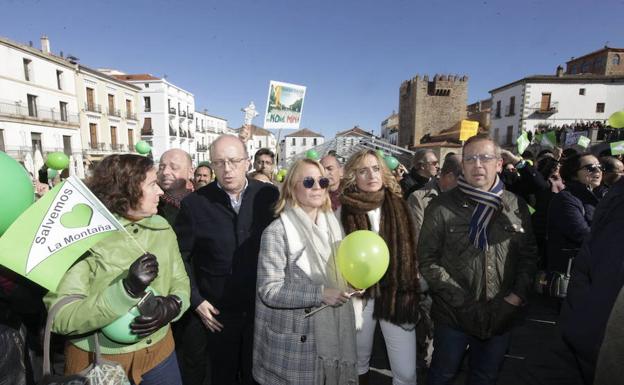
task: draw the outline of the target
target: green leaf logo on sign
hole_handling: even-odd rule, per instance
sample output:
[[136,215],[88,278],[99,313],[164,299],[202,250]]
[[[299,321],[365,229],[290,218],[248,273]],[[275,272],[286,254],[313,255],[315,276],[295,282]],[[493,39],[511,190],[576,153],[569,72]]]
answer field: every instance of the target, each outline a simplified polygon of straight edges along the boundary
[[89,225],[93,214],[92,208],[87,205],[83,203],[79,203],[74,206],[70,212],[63,214],[60,221],[62,225],[66,228],[80,228],[85,227]]

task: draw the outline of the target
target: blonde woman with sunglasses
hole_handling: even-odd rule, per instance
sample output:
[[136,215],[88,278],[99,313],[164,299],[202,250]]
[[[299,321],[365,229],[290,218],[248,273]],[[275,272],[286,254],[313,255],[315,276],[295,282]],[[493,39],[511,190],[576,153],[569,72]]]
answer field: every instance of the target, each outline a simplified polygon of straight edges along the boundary
[[350,296],[348,286],[338,270],[335,258],[338,244],[342,238],[340,226],[332,211],[328,192],[329,180],[322,165],[310,159],[300,159],[294,163],[287,174],[275,212],[277,217],[262,234],[258,265],[254,342],[253,371],[255,380],[262,384],[304,384],[317,385],[327,384],[344,385],[357,383],[356,365],[354,315],[352,306],[346,305]]

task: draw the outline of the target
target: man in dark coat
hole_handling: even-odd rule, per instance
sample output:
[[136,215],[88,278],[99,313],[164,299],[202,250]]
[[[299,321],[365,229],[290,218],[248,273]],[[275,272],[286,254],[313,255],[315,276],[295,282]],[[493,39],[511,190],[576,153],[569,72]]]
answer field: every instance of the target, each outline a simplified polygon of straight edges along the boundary
[[429,149],[422,149],[417,151],[414,155],[412,163],[412,167],[409,172],[400,180],[400,184],[403,191],[403,197],[407,200],[411,193],[424,187],[432,178],[437,176],[440,170],[439,162],[437,157],[433,151]]
[[249,162],[244,144],[236,137],[223,135],[213,142],[210,152],[211,164],[216,175],[216,180],[185,198],[182,202],[175,226],[181,253],[191,280],[191,308],[196,313],[195,326],[187,328],[185,342],[185,359],[193,361],[189,366],[196,369],[190,377],[185,374],[185,384],[201,383],[202,378],[201,367],[204,351],[208,352],[212,373],[212,384],[226,385],[235,383],[240,375],[243,384],[253,384],[251,371],[256,273],[260,239],[263,231],[273,219],[273,208],[280,192],[272,185],[245,178]]
[[189,154],[183,150],[175,148],[164,152],[160,159],[157,175],[159,185],[164,193],[160,198],[158,209],[158,214],[162,216],[173,226],[180,207],[180,203],[183,198],[191,192],[192,183],[191,182],[193,175],[192,160]]
[[[565,341],[572,347],[583,374],[584,380],[588,385],[593,382],[597,359],[602,344],[606,345],[601,352],[601,361],[606,365],[615,352],[624,350],[621,339],[610,338],[605,333],[606,325],[615,303],[617,297],[624,284],[624,254],[621,240],[624,235],[624,180],[620,180],[611,189],[595,210],[591,232],[574,261],[567,297],[562,307],[560,324]],[[610,383],[621,383],[623,378],[619,377],[618,381]]]

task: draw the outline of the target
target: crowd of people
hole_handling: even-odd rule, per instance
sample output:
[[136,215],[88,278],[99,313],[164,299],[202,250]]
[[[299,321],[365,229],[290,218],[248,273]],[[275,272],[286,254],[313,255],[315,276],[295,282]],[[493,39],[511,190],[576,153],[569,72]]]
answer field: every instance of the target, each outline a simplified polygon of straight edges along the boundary
[[[241,137],[223,135],[210,145],[210,160],[193,168],[191,156],[178,148],[164,152],[156,165],[150,158],[133,154],[111,155],[98,164],[86,184],[134,238],[132,243],[119,232],[94,246],[67,271],[56,291],[47,293],[6,270],[0,270],[0,338],[22,342],[22,348],[0,356],[0,375],[14,374],[11,384],[33,384],[37,379],[38,330],[46,310],[67,296],[79,296],[58,310],[51,329],[63,338],[63,373],[78,374],[92,362],[96,343],[105,358],[120,364],[132,384],[337,384],[369,384],[374,343],[385,343],[394,385],[452,384],[466,354],[469,361],[468,384],[496,384],[514,329],[537,290],[550,297],[560,313],[563,337],[576,358],[585,383],[617,384],[622,351],[619,322],[624,316],[622,253],[615,243],[624,219],[621,194],[624,166],[621,159],[558,149],[520,156],[502,149],[488,137],[477,135],[466,141],[460,154],[448,153],[441,164],[434,150],[417,150],[410,165],[389,169],[379,152],[363,148],[342,164],[333,151],[319,159],[298,159],[278,179],[274,152],[261,148],[251,160]],[[368,288],[355,288],[339,273],[337,248],[344,237],[360,229],[377,233],[389,247],[389,266],[380,281]],[[136,306],[140,310],[129,326],[136,340],[122,343],[101,330]],[[373,338],[378,326],[384,338]]]

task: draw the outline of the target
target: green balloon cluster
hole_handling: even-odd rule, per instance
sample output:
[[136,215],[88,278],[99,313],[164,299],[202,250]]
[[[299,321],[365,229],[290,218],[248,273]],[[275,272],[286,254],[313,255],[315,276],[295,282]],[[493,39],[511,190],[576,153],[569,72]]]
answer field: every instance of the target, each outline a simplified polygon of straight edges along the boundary
[[135,148],[138,153],[143,155],[148,154],[151,150],[151,146],[145,141],[141,140],[135,144]]
[[69,157],[65,153],[61,152],[53,152],[49,153],[45,162],[49,169],[56,170],[62,170],[68,168],[69,164]]
[[0,151],[0,175],[2,175],[3,181],[0,185],[0,195],[2,199],[0,202],[0,235],[2,235],[8,228],[34,201],[34,191],[33,182],[23,166],[5,153]]
[[377,283],[385,274],[389,264],[389,250],[384,240],[377,234],[371,231],[365,230],[359,230],[353,232],[345,237],[340,243],[337,254],[337,258],[338,266],[344,278],[356,289],[365,289]]
[[305,155],[306,155],[306,158],[313,160],[319,160],[319,155],[317,151],[312,149],[311,149],[307,151]]
[[399,162],[395,157],[391,156],[388,156],[384,158],[384,160],[388,168],[393,171],[394,170],[399,166]]
[[55,178],[58,174],[58,171],[56,169],[48,168],[47,173],[48,179],[51,180]]
[[280,169],[276,175],[276,180],[281,183],[282,182],[283,182],[286,176],[288,171],[287,170],[282,168],[283,169]]
[[617,111],[610,116],[608,120],[609,125],[614,128],[624,128],[624,111]]

